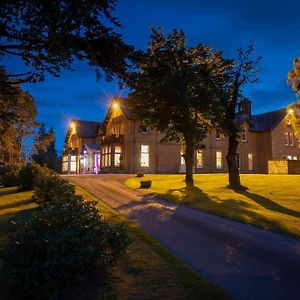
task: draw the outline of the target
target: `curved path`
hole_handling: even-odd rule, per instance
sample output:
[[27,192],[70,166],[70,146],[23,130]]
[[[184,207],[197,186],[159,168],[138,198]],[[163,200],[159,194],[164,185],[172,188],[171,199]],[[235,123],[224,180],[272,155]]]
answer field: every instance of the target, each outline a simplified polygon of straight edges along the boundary
[[227,291],[237,299],[273,300],[280,299],[285,300],[300,299],[300,241],[254,227],[225,219],[192,209],[174,204],[163,200],[143,195],[138,191],[127,188],[122,182],[131,175],[106,174],[108,175],[76,175],[64,176],[64,178],[84,188],[123,214],[153,236],[173,254],[193,268],[197,272]]

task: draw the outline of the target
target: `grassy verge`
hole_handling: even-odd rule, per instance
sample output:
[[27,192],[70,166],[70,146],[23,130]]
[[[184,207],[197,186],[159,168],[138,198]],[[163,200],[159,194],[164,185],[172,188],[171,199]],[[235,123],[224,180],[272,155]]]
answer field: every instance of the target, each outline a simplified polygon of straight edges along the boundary
[[[268,230],[288,234],[300,238],[300,175],[260,175],[249,174],[241,175],[242,184],[247,186],[249,190],[241,192],[236,192],[226,187],[227,183],[227,174],[197,174],[194,176],[196,188],[189,190],[185,189],[184,175],[145,175],[143,180],[152,180],[152,188],[145,190],[140,190],[146,194],[151,194],[170,201],[231,219],[255,225]],[[126,185],[131,188],[139,188],[141,178],[134,177],[127,180]]]
[[[85,199],[96,202],[104,218],[113,223],[120,223],[126,226],[133,241],[129,247],[127,252],[110,271],[112,298],[121,299],[215,299],[231,299],[224,292],[205,280],[198,277],[192,270],[169,254],[162,246],[137,226],[130,222],[116,211],[81,188],[77,187],[77,193],[82,194]],[[3,249],[10,239],[14,231],[14,227],[10,221],[18,222],[28,218],[36,206],[30,200],[32,192],[19,193],[13,188],[5,189],[1,188],[0,191],[0,258],[0,271],[1,269],[1,254]],[[100,292],[92,289],[84,295],[84,299],[91,299],[100,300]],[[0,294],[5,297],[5,290],[0,286]]]

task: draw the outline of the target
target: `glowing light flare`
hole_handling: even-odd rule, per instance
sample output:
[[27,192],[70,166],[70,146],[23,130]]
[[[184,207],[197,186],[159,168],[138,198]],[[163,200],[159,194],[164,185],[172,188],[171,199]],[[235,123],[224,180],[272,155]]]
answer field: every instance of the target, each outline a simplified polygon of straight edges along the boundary
[[293,114],[294,112],[295,111],[291,108],[289,109],[288,110],[288,114]]
[[118,103],[115,99],[112,105],[112,106],[114,110],[118,110],[120,107],[119,103]]

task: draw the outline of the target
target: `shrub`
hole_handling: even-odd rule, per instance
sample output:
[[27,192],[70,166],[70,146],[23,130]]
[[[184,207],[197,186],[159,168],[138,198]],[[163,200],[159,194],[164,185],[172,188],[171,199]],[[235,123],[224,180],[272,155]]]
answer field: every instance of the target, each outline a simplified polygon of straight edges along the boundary
[[9,164],[11,165],[1,166],[0,169],[0,184],[4,186],[5,187],[15,186],[18,185],[19,173],[20,169],[19,165],[15,164]]
[[152,183],[152,181],[151,180],[147,180],[145,181],[140,181],[140,188],[142,188],[147,189],[151,187]]
[[61,179],[59,175],[51,170],[47,169],[46,173],[43,169],[42,174],[35,179],[34,186],[34,192],[33,199],[38,205],[42,206],[52,201],[52,199],[57,199],[59,198],[64,200],[72,197],[75,193],[75,189],[73,185]]
[[143,177],[145,175],[143,173],[139,172],[135,175],[138,177]]
[[42,208],[21,228],[19,233],[5,251],[4,271],[7,277],[10,288],[26,299],[34,298],[43,299],[51,299],[60,297],[63,293],[96,276],[104,281],[107,269],[114,264],[116,260],[124,251],[129,242],[128,237],[123,227],[110,225],[100,217],[99,212],[93,203],[84,201],[82,197],[74,195],[66,202],[59,198],[54,199]]
[[34,163],[31,163],[27,165],[22,167],[19,173],[19,180],[18,184],[19,190],[24,191],[32,190],[34,186],[34,182],[38,176],[42,175],[44,169],[46,169]]

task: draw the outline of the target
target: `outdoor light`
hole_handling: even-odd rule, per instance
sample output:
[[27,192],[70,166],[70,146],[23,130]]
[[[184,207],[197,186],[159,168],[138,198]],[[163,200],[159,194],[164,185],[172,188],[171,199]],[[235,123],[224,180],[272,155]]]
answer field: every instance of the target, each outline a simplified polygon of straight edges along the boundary
[[288,110],[288,114],[293,114],[294,112],[295,111],[291,108],[289,109]]
[[76,124],[73,122],[71,122],[70,125],[71,129],[74,130],[76,129]]
[[113,103],[113,109],[116,110],[120,108],[118,107],[120,107],[118,102],[115,100]]

